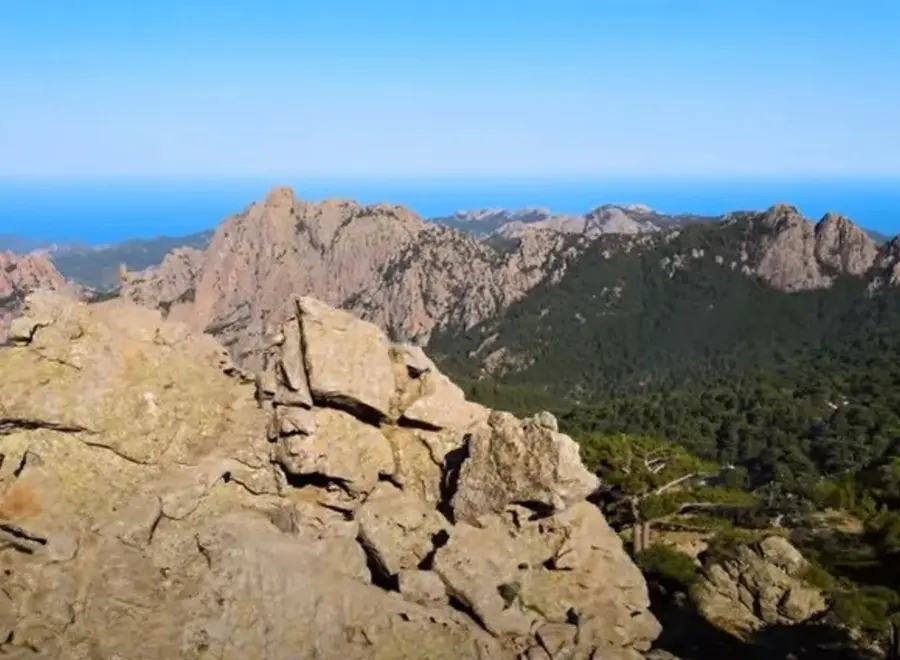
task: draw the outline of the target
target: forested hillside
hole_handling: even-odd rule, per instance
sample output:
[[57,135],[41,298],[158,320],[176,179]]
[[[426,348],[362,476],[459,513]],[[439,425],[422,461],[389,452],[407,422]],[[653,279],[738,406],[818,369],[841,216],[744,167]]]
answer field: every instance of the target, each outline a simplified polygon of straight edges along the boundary
[[[858,468],[883,455],[900,433],[900,369],[895,358],[900,347],[900,294],[889,288],[870,295],[866,279],[840,276],[830,288],[788,294],[741,272],[740,244],[747,244],[748,224],[738,221],[728,225],[694,225],[644,250],[614,251],[602,239],[572,265],[558,285],[544,285],[496,320],[461,336],[437,336],[432,344],[448,370],[468,380],[472,396],[517,409],[548,406],[560,411],[569,430],[651,434],[674,442],[707,459],[747,466],[756,484],[776,481],[793,488],[798,481]],[[493,374],[483,371],[484,343],[523,367]]]
[[[753,251],[766,242],[765,229],[739,216],[727,224],[696,224],[657,240],[630,244],[620,237],[601,237],[555,284],[548,281],[500,317],[464,333],[434,336],[431,351],[466,386],[468,395],[491,405],[526,412],[548,407],[558,414],[561,426],[581,443],[584,458],[605,483],[600,497],[609,518],[634,545],[635,555],[655,589],[658,616],[685,634],[668,648],[691,658],[691,643],[709,647],[713,642],[691,624],[684,602],[711,565],[771,533],[786,535],[812,563],[802,578],[825,595],[832,628],[812,627],[813,636],[844,627],[872,643],[885,643],[889,623],[900,611],[900,587],[895,566],[900,553],[900,296],[893,287],[875,286],[883,259],[862,276],[834,272],[830,286],[790,292],[775,288],[748,270],[759,258]],[[764,644],[756,655],[746,647],[723,646],[721,651],[739,657],[774,657],[788,648],[798,657],[884,657],[846,650],[856,644],[828,642],[814,643],[801,652],[799,628],[783,640]],[[706,549],[698,560],[667,544],[667,537],[700,539]]]

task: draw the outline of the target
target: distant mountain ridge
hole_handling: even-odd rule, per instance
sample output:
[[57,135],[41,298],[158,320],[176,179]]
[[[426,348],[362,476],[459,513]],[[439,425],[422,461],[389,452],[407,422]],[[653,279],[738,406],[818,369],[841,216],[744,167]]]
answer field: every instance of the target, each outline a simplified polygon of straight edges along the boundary
[[[501,245],[506,241],[519,239],[524,232],[547,230],[566,234],[581,235],[592,239],[604,234],[636,234],[699,222],[710,222],[726,218],[730,215],[708,216],[685,213],[673,214],[658,212],[643,204],[603,204],[583,214],[556,213],[547,208],[527,207],[516,209],[489,208],[476,210],[461,210],[447,216],[428,218],[426,222],[440,224]],[[124,265],[128,270],[143,270],[161,264],[168,253],[177,248],[206,249],[216,230],[210,229],[184,236],[162,236],[146,239],[130,239],[112,244],[94,245],[72,242],[58,243],[0,233],[0,249],[21,255],[37,250],[47,251],[60,272],[70,280],[99,291],[107,291],[117,287],[119,267]],[[891,239],[880,232],[866,231],[878,243],[886,243]]]
[[489,211],[457,216],[455,222],[479,229],[465,231],[422,219],[402,207],[383,204],[365,206],[341,199],[312,204],[297,198],[291,189],[281,188],[221,224],[206,250],[183,248],[170,253],[162,265],[130,274],[122,294],[219,336],[241,360],[253,365],[272,328],[286,312],[281,307],[287,291],[314,296],[375,322],[398,339],[425,345],[475,333],[482,338],[463,362],[496,374],[524,370],[531,359],[515,347],[497,343],[488,350],[482,346],[505,323],[519,324],[515,311],[544,296],[554,296],[564,284],[584,288],[583,316],[616,314],[614,303],[642,282],[680,281],[681,274],[699,267],[726,272],[779,294],[830,289],[847,277],[860,281],[864,296],[900,283],[897,240],[880,245],[847,218],[831,213],[815,224],[791,206],[779,203],[764,212],[737,212],[713,219],[700,216],[667,216],[642,206],[603,206],[584,216],[552,216],[533,209],[517,214]]
[[639,236],[602,235],[569,263],[566,274],[556,282],[544,282],[499,315],[471,328],[435,334],[429,348],[454,375],[553,389],[558,396],[584,398],[685,386],[710,372],[726,379],[739,360],[775,367],[783,356],[825,345],[872,341],[869,332],[900,337],[900,238],[879,245],[866,232],[841,215],[827,214],[819,222],[808,221],[792,205],[778,204],[761,213],[730,213],[722,222],[700,222]]
[[432,221],[484,238],[498,237],[515,238],[530,230],[550,230],[565,233],[578,234],[594,237],[607,233],[632,234],[658,230],[673,225],[714,219],[709,217],[686,214],[671,215],[657,212],[643,204],[603,204],[583,214],[568,214],[556,213],[544,208],[525,208],[513,210],[499,209],[485,209],[473,211],[459,211],[449,216],[432,218]]
[[204,249],[208,244],[215,230],[207,230],[184,236],[162,236],[146,239],[131,239],[117,243],[94,245],[79,243],[51,243],[35,239],[28,239],[11,235],[0,235],[0,249],[19,255],[40,251],[47,254],[55,266],[64,277],[83,286],[102,291],[113,289],[119,284],[118,275],[119,267],[124,265],[128,269],[138,270],[159,265],[168,253],[179,247]]
[[98,246],[63,246],[50,251],[51,258],[61,273],[69,279],[98,290],[108,290],[118,286],[118,272],[120,265],[132,270],[140,270],[160,264],[168,253],[177,248],[206,249],[215,231],[208,230],[189,235],[172,237],[164,236],[148,239],[133,239],[118,243]]
[[[73,279],[91,282],[219,337],[245,365],[258,368],[262,348],[287,311],[283,302],[293,294],[310,295],[376,323],[398,340],[437,346],[466,373],[501,377],[526,371],[537,359],[534,346],[506,340],[508,328],[532,327],[531,337],[543,337],[560,300],[571,299],[568,289],[580,291],[568,321],[588,325],[651,305],[642,314],[649,319],[667,299],[633,297],[650,285],[675,297],[693,289],[679,283],[696,271],[715,273],[711,290],[719,291],[722,281],[732,282],[716,296],[753,284],[779,295],[808,291],[828,291],[849,278],[859,284],[861,298],[871,298],[900,284],[900,241],[879,244],[847,218],[830,213],[814,224],[789,205],[777,204],[763,212],[733,212],[718,218],[686,215],[668,216],[642,206],[604,205],[582,216],[555,216],[535,208],[519,212],[487,211],[456,215],[456,221],[476,229],[465,231],[423,219],[403,207],[386,204],[364,205],[342,199],[315,203],[300,200],[290,188],[275,188],[265,198],[226,220],[218,229],[182,239],[164,238],[90,249],[68,248],[51,255],[59,271]],[[585,342],[560,333],[558,342]],[[553,352],[555,339],[538,350]],[[709,293],[693,292],[705,301]]]

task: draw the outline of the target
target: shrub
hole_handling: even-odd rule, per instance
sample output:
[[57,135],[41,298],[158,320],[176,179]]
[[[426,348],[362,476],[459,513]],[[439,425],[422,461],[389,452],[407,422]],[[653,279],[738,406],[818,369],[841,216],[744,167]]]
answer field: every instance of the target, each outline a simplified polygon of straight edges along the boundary
[[883,633],[890,620],[889,613],[900,604],[900,598],[896,592],[885,587],[875,586],[856,587],[855,585],[847,585],[833,592],[833,612],[848,626],[872,633],[878,634]]
[[690,556],[667,545],[656,544],[635,556],[635,562],[648,577],[658,580],[668,586],[687,591],[696,580],[700,570]]
[[831,591],[836,586],[836,580],[826,569],[816,562],[811,561],[799,576],[802,579],[810,585],[826,593]]
[[750,531],[734,528],[726,528],[716,534],[710,539],[709,546],[703,557],[704,563],[720,563],[730,559],[736,558],[739,549],[758,540],[758,535]]

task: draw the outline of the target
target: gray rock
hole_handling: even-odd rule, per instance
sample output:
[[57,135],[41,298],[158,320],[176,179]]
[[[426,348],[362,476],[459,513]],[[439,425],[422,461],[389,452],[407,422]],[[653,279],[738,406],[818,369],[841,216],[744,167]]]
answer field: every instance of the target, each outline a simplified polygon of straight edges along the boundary
[[546,513],[559,512],[583,500],[599,486],[599,480],[582,465],[578,445],[569,437],[555,432],[532,421],[521,422],[509,413],[493,412],[485,423],[472,430],[468,446],[469,454],[462,466],[457,489],[452,501],[453,511],[457,520],[473,522],[483,515],[490,513],[499,514],[511,504],[524,504],[537,507]]
[[282,329],[283,341],[279,345],[280,349],[279,370],[279,385],[288,390],[291,395],[282,395],[280,402],[311,407],[313,402],[307,378],[302,347],[302,340],[298,316],[285,323]]
[[535,415],[532,419],[533,423],[538,426],[549,430],[555,432],[559,431],[557,419],[551,413],[544,411]]

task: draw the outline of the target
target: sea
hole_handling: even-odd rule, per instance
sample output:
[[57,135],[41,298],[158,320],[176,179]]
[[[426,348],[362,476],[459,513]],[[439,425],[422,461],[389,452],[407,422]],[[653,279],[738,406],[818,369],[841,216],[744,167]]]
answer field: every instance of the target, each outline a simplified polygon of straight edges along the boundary
[[890,237],[900,232],[900,179],[860,180],[856,179],[776,180],[572,179],[387,180],[288,178],[275,180],[249,179],[70,180],[0,179],[0,235],[15,236],[40,244],[55,243],[107,244],[133,238],[183,235],[211,228],[266,194],[273,186],[290,185],[299,197],[312,201],[330,198],[355,199],[363,203],[385,202],[407,206],[425,218],[449,215],[455,211],[494,208],[544,207],[559,213],[582,213],[602,204],[644,204],[660,212],[717,215],[728,211],[763,209],[779,201],[791,204],[815,221],[830,210],[845,214],[867,229]]

